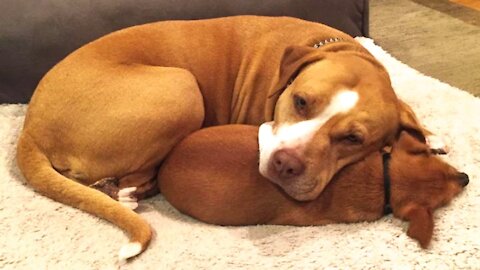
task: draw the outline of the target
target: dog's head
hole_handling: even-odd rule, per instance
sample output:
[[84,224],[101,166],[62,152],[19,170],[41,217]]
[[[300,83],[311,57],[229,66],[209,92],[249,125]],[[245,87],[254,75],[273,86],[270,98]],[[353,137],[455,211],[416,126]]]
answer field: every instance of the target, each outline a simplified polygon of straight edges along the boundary
[[280,96],[276,104],[273,122],[262,124],[259,134],[260,154],[260,173],[283,188],[286,193],[297,200],[313,200],[320,194],[336,172],[345,166],[361,159],[371,153],[392,142],[399,130],[406,128],[421,134],[420,127],[411,111],[404,107],[394,93],[387,73],[383,67],[366,52],[344,51],[339,46],[331,45],[336,51],[317,50],[313,48],[297,46],[290,47],[285,51],[281,68],[279,85],[286,85],[291,78],[295,78]]
[[411,237],[417,239],[423,248],[427,247],[431,239],[433,232],[433,210],[447,204],[458,194],[462,191],[469,181],[468,175],[458,171],[450,165],[443,161],[437,156],[431,154],[431,151],[426,144],[411,136],[403,132],[400,136],[399,140],[394,145],[392,151],[392,157],[390,173],[392,178],[391,191],[391,205],[395,216],[405,219],[410,221],[409,228],[407,234]]

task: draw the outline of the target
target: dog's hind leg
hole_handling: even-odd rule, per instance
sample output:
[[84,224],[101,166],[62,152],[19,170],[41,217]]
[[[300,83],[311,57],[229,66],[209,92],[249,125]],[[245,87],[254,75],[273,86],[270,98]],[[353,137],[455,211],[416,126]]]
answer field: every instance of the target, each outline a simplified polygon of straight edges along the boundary
[[[122,64],[104,61],[78,53],[70,56],[56,66],[42,79],[30,103],[21,137],[24,138],[18,148],[19,165],[28,182],[42,194],[63,203],[76,207],[114,223],[130,234],[130,242],[119,253],[119,259],[124,259],[135,256],[146,248],[151,238],[151,230],[147,222],[130,210],[118,204],[103,193],[87,187],[101,179],[114,177],[120,180],[124,177],[136,174],[147,174],[139,184],[146,183],[145,195],[152,191],[148,188],[157,168],[173,146],[187,135],[201,127],[204,120],[204,107],[203,98],[196,79],[192,73],[184,69],[133,64]],[[120,192],[124,202],[131,196],[132,188]],[[33,153],[37,153],[36,159],[29,158]],[[135,207],[135,200],[129,207]],[[44,175],[43,170],[49,173]]]
[[112,65],[92,61],[87,68],[80,69],[75,66],[64,67],[60,64],[43,79],[31,102],[25,123],[25,131],[29,132],[39,144],[56,169],[70,173],[69,178],[74,178],[87,185],[92,184],[100,179],[110,177],[121,178],[130,174],[141,173],[157,168],[165,156],[176,143],[190,133],[200,128],[204,120],[204,109],[203,98],[196,80],[192,73],[184,69],[141,65]]

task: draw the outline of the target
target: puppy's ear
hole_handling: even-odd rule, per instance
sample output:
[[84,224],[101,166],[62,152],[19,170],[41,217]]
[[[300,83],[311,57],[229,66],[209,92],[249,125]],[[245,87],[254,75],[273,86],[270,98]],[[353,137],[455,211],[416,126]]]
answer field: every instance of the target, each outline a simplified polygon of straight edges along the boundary
[[427,248],[431,240],[433,232],[433,227],[434,227],[432,211],[428,208],[416,205],[409,209],[405,214],[404,218],[409,221],[409,227],[407,233],[407,235],[417,240],[422,248]]
[[420,141],[417,137],[406,131],[401,131],[399,136],[393,147],[394,150],[402,150],[410,154],[424,154],[428,155],[430,154],[430,150],[428,146],[425,142]]
[[290,46],[286,48],[282,57],[279,74],[279,79],[275,87],[276,92],[283,90],[287,85],[291,78],[292,79],[299,73],[301,69],[309,64],[322,59],[325,58],[325,53],[313,47],[305,46],[300,46],[296,45],[294,46]]
[[400,121],[401,129],[408,132],[422,142],[426,142],[426,137],[432,133],[423,128],[423,127],[410,106],[403,101],[399,100],[398,107],[400,115]]
[[430,149],[430,152],[434,154],[444,154],[448,153],[448,146],[444,143],[442,139],[436,136],[431,132],[423,127],[420,123],[415,114],[409,105],[399,99],[398,106],[400,114],[400,121],[401,129],[406,131],[410,133],[421,141],[426,143]]

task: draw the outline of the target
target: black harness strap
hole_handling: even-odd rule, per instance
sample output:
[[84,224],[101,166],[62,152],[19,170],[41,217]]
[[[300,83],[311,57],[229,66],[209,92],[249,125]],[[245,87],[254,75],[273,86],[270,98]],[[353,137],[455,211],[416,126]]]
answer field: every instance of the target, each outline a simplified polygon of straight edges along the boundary
[[387,215],[393,212],[390,204],[390,192],[391,180],[389,172],[389,163],[391,158],[391,154],[389,153],[383,153],[382,157],[383,163],[383,169],[384,189],[384,195],[385,200],[384,211],[384,215]]

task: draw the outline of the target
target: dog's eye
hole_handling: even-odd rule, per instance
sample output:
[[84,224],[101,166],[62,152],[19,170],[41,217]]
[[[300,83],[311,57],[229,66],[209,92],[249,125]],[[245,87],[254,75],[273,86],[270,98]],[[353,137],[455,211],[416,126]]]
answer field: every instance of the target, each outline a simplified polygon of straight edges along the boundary
[[298,95],[294,95],[293,98],[295,108],[299,114],[303,115],[303,117],[306,113],[307,109],[307,101],[302,97]]
[[359,144],[363,143],[363,138],[359,135],[355,134],[351,133],[353,134],[349,134],[343,138],[346,143],[353,144]]

